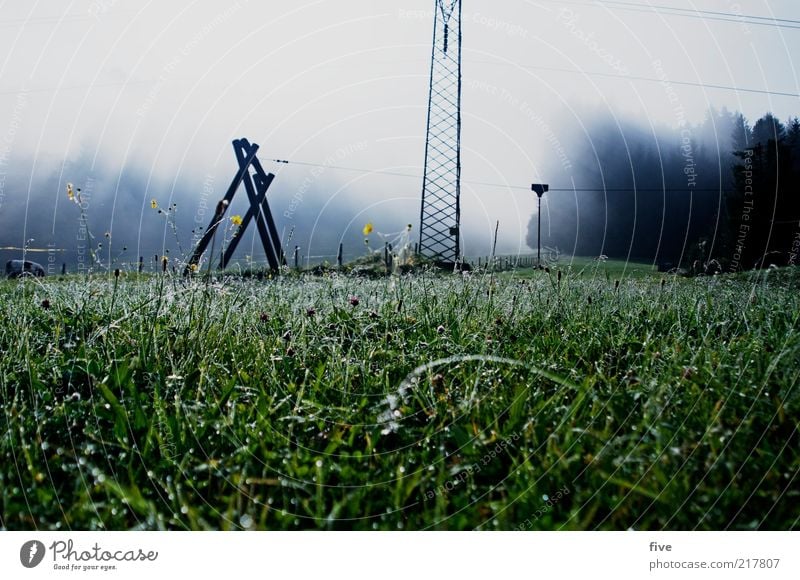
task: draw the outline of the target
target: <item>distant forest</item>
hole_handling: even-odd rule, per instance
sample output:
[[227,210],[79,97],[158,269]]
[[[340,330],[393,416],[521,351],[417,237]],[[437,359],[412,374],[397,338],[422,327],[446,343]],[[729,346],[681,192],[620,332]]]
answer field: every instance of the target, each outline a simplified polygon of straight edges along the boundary
[[[623,122],[615,118],[602,119],[586,129],[577,147],[575,189],[595,188],[599,191],[551,194],[548,199],[547,215],[543,213],[542,243],[570,254],[642,260],[696,272],[711,263],[716,270],[731,271],[797,263],[800,246],[800,121],[796,117],[784,123],[768,113],[752,125],[739,113],[711,110],[699,127],[682,122],[676,129],[666,130]],[[535,248],[537,231],[535,216],[528,228],[528,244]]]

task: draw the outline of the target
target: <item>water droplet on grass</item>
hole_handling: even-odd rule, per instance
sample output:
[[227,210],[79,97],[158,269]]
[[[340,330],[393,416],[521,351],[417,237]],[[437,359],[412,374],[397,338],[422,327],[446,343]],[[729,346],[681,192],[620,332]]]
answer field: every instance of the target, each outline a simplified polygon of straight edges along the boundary
[[252,528],[254,524],[253,518],[250,515],[246,514],[242,515],[239,521],[240,524],[243,528],[248,529]]

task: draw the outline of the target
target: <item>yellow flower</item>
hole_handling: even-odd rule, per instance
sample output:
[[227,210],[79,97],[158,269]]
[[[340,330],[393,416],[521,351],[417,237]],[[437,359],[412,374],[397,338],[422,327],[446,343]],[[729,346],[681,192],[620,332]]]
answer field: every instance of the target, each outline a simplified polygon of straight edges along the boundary
[[368,236],[369,235],[373,232],[374,228],[372,222],[368,222],[364,227],[362,231],[364,236]]
[[150,204],[152,209],[156,209],[158,208],[158,204],[156,199],[154,198],[152,198]]
[[198,266],[196,263],[192,263],[191,265],[190,263],[190,270],[193,272],[197,272],[199,267]]
[[242,225],[242,218],[241,216],[237,214],[238,215],[232,215],[230,219],[232,224],[237,227]]

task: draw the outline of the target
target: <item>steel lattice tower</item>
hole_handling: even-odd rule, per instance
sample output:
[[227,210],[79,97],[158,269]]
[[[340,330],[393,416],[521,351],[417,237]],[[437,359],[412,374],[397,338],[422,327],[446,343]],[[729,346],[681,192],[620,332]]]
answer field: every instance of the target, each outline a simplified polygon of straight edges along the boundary
[[461,19],[462,11],[461,0],[435,0],[435,12],[428,112],[425,161],[421,211],[419,254],[443,263],[456,263],[460,257],[460,196],[461,162],[461,99],[462,89],[461,66]]

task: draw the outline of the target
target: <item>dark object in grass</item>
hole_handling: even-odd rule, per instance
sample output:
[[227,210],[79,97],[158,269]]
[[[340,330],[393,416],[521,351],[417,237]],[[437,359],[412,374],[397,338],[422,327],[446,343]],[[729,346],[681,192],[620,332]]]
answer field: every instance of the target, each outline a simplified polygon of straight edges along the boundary
[[44,267],[38,263],[26,260],[11,260],[6,263],[6,275],[11,279],[18,278],[24,276],[45,277],[46,273]]

